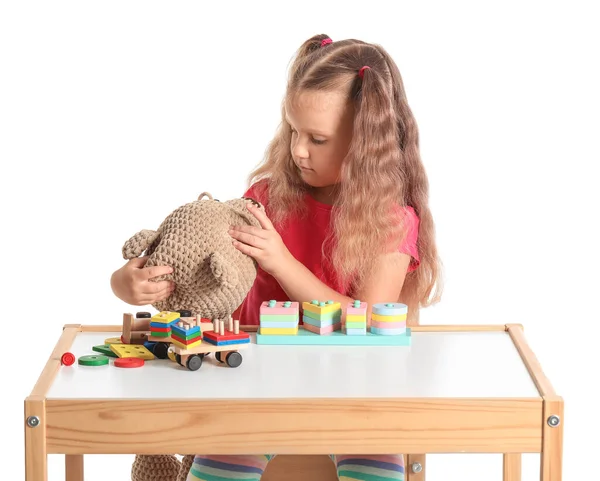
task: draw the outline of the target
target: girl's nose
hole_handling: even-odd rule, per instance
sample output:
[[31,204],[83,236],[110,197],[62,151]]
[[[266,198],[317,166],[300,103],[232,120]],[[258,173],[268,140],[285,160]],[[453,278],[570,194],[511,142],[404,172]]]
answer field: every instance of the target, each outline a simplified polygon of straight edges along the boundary
[[309,157],[308,150],[306,147],[306,144],[298,139],[293,146],[292,150],[292,154],[293,158],[298,159],[305,159]]

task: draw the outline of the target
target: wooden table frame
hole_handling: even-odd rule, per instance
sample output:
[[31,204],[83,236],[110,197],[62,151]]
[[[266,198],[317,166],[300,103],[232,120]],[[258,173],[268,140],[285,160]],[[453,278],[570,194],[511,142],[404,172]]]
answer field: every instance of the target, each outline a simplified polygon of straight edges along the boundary
[[[47,454],[66,454],[66,481],[83,481],[83,454],[251,454],[249,447],[258,454],[267,453],[304,455],[337,452],[348,454],[407,454],[407,480],[425,480],[425,469],[413,474],[411,467],[416,461],[425,467],[425,453],[503,453],[503,481],[519,481],[521,477],[521,453],[541,453],[541,481],[558,481],[562,479],[563,420],[563,399],[557,395],[525,339],[522,325],[465,325],[413,326],[413,332],[438,331],[508,331],[540,394],[539,398],[426,398],[309,400],[305,399],[261,400],[199,400],[163,399],[150,400],[108,399],[89,400],[47,399],[47,394],[61,366],[61,354],[69,351],[78,332],[120,332],[121,326],[66,325],[55,348],[25,404],[25,441],[26,481],[47,481]],[[149,441],[140,441],[144,435],[153,435]],[[314,408],[306,411],[307,402]]]

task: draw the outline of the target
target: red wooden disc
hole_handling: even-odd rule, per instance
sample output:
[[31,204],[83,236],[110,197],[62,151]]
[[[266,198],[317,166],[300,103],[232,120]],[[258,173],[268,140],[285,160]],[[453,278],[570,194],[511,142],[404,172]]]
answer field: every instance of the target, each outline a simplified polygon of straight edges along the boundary
[[71,366],[75,361],[75,356],[71,353],[69,352],[65,352],[61,357],[61,364],[68,366]]
[[130,357],[131,358],[119,358],[115,359],[114,364],[117,367],[126,368],[130,368],[141,367],[145,364],[143,359]]

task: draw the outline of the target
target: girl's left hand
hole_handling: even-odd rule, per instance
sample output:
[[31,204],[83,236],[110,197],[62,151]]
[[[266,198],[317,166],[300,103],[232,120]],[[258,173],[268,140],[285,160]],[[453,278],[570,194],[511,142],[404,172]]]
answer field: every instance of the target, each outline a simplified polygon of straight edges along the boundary
[[229,232],[230,236],[234,239],[233,244],[239,251],[255,259],[263,270],[273,276],[277,278],[277,273],[282,271],[288,263],[292,261],[293,257],[283,242],[278,232],[276,231],[267,215],[249,202],[246,207],[251,212],[261,225],[261,228],[247,225],[230,226]]

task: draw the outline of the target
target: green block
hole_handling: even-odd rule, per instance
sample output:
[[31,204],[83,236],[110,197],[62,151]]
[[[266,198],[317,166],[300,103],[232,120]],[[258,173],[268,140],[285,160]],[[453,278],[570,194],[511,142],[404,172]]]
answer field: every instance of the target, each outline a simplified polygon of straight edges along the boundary
[[299,319],[299,315],[260,315],[260,321],[283,322],[297,323]]
[[168,337],[172,334],[169,332],[163,332],[151,331],[150,336],[153,337]]
[[313,319],[323,321],[327,321],[333,319],[341,319],[341,310],[334,311],[329,313],[327,313],[320,315],[310,311],[304,309],[303,314],[304,315]]
[[411,342],[411,332],[410,328],[406,328],[406,334],[402,335],[394,336],[379,335],[368,332],[364,335],[347,335],[339,330],[329,334],[321,335],[299,328],[297,335],[293,336],[289,335],[262,335],[257,333],[256,338],[256,343],[263,345],[327,345],[350,346],[410,346]]
[[115,358],[118,357],[115,353],[111,350],[109,345],[99,345],[97,346],[93,346],[92,349],[94,351],[99,352],[107,356]]
[[366,321],[346,321],[346,327],[349,328],[365,328],[367,325]]

